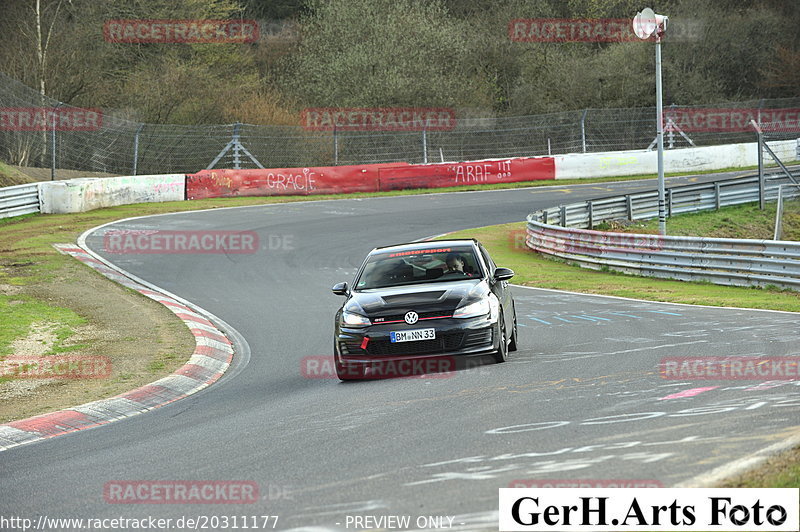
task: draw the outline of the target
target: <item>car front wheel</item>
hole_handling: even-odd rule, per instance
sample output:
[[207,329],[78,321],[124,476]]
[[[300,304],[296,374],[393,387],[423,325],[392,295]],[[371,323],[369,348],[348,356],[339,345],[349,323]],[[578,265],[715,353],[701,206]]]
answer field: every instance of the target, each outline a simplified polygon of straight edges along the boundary
[[501,313],[499,323],[499,343],[498,348],[494,356],[495,362],[500,363],[507,361],[508,357],[508,341],[504,319],[503,313],[502,315]]

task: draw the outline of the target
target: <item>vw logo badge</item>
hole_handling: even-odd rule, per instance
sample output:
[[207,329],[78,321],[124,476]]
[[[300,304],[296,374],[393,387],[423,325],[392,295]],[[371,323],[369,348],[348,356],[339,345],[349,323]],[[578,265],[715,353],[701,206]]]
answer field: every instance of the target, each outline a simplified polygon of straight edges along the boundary
[[419,318],[417,313],[413,311],[410,311],[405,314],[404,319],[405,322],[410,325],[415,324],[418,320]]

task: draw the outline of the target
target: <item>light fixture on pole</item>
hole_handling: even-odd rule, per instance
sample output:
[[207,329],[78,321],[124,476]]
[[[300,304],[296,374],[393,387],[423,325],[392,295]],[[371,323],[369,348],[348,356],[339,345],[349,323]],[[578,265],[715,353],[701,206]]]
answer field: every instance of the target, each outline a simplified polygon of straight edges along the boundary
[[661,39],[666,29],[668,21],[668,16],[655,14],[651,8],[645,8],[634,17],[633,22],[634,33],[641,39],[648,39],[654,35],[656,46],[656,98],[658,162],[658,205],[659,233],[666,236],[666,219],[664,173],[663,150],[663,134],[664,130],[663,115],[661,67]]

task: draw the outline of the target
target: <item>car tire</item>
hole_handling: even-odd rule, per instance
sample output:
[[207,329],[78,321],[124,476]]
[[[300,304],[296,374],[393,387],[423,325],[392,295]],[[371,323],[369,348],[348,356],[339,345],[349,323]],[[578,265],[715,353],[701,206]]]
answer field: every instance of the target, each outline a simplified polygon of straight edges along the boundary
[[496,363],[502,363],[507,361],[508,357],[508,346],[507,334],[505,330],[504,315],[501,312],[499,322],[499,331],[500,337],[497,351],[494,353],[493,357]]
[[517,329],[517,325],[516,312],[515,313],[514,322],[512,331],[512,335],[509,342],[508,351],[511,352],[517,351],[518,348],[517,343],[518,333]]

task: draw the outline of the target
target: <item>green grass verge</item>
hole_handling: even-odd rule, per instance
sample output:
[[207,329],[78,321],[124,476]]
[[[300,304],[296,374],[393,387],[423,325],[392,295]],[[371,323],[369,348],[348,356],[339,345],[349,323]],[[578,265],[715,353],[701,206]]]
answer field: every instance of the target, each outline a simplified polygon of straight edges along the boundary
[[[708,211],[690,214],[684,214],[672,217],[667,220],[667,234],[677,236],[696,236],[726,238],[761,239],[772,239],[774,234],[776,203],[768,203],[762,211],[756,203],[737,206],[724,207],[717,211]],[[783,216],[783,240],[800,241],[800,200],[786,201]],[[658,234],[658,220],[650,220],[631,224],[606,223],[598,225],[595,229],[639,233]]]
[[[85,324],[86,320],[70,309],[51,305],[24,295],[0,295],[0,321],[4,325],[0,330],[0,361],[12,353],[12,345],[14,341],[28,336],[35,326],[40,326],[40,333],[46,337],[50,345],[45,349],[37,349],[37,356],[55,355],[80,348],[81,344],[65,346],[65,341],[74,334],[74,327]],[[12,380],[13,375],[0,376],[0,382]]]
[[667,302],[779,310],[800,312],[800,293],[786,290],[732,287],[702,282],[688,282],[658,279],[586,269],[537,254],[525,247],[525,222],[492,226],[456,232],[441,238],[477,238],[486,246],[499,266],[508,267],[515,271],[514,283],[528,286]]
[[84,324],[85,320],[70,309],[49,305],[26,296],[12,296],[0,295],[0,320],[3,324],[0,334],[0,357],[10,354],[10,345],[17,338],[24,337],[35,323],[42,322],[48,323],[51,327],[49,332],[55,336],[56,340],[54,344],[45,355],[58,353],[71,349],[63,347],[62,343],[72,334],[72,327]]

